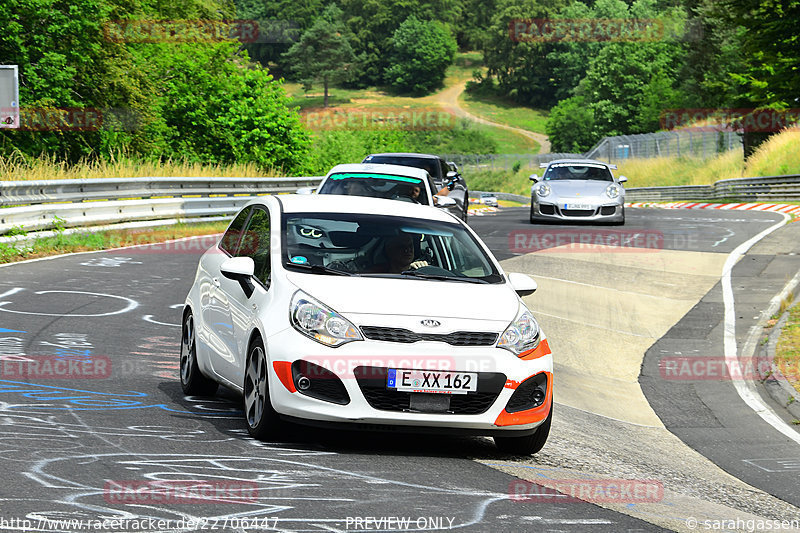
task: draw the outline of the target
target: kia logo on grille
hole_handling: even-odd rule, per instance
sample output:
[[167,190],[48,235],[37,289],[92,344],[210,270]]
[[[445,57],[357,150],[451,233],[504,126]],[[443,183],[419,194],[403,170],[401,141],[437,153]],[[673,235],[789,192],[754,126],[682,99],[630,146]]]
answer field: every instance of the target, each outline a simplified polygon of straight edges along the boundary
[[431,319],[421,320],[421,324],[426,327],[437,327],[441,325],[439,321]]

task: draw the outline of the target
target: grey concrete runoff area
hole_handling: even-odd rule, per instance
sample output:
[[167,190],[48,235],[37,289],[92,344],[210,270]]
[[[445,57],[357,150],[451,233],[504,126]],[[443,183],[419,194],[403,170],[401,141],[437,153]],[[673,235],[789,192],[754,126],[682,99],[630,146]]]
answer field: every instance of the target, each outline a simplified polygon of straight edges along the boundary
[[[212,398],[184,397],[177,376],[181,305],[193,279],[201,247],[162,245],[79,254],[0,267],[0,355],[4,361],[29,356],[90,358],[94,374],[78,379],[32,379],[3,372],[0,382],[0,461],[4,474],[0,498],[0,531],[180,531],[592,531],[789,531],[800,527],[800,434],[788,411],[773,399],[756,379],[718,375],[732,355],[744,365],[769,308],[800,270],[800,224],[788,223],[763,236],[738,259],[743,244],[781,223],[782,215],[766,212],[629,209],[625,227],[530,225],[524,208],[507,208],[469,221],[509,271],[529,273],[539,282],[539,290],[524,300],[540,321],[555,356],[555,408],[550,440],[539,454],[528,458],[499,453],[490,439],[373,433],[288,427],[280,441],[260,442],[247,437],[238,397],[223,389]],[[225,494],[137,498],[122,490],[165,481],[210,484]]]

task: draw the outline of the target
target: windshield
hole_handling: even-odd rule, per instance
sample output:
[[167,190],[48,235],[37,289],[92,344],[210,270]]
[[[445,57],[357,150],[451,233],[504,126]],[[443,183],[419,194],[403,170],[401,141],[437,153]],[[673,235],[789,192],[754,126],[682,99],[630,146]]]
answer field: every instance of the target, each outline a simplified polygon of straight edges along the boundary
[[372,155],[366,157],[363,162],[368,163],[388,164],[413,167],[425,170],[436,180],[441,180],[442,178],[439,168],[438,160],[430,158],[423,158],[411,156],[383,155]]
[[412,177],[361,172],[337,173],[330,175],[318,192],[318,194],[334,194],[383,198],[430,205],[430,201],[426,192],[423,180]]
[[284,215],[282,249],[284,265],[288,268],[324,275],[340,272],[365,276],[432,277],[439,279],[496,283],[502,282],[502,278],[490,259],[468,230],[460,224],[391,216],[344,213],[329,214],[304,213]]
[[545,180],[592,180],[613,182],[613,177],[607,167],[595,165],[550,165],[542,178]]

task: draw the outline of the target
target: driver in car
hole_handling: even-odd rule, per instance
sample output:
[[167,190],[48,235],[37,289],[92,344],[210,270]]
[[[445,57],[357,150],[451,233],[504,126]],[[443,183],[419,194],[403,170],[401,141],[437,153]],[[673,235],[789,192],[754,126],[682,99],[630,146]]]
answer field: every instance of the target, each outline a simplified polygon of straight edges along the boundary
[[414,245],[413,238],[410,234],[404,233],[399,235],[388,238],[385,242],[384,246],[385,252],[388,262],[382,264],[378,264],[373,267],[373,272],[397,273],[401,273],[407,270],[420,268],[428,265],[428,262],[423,260],[414,261]]

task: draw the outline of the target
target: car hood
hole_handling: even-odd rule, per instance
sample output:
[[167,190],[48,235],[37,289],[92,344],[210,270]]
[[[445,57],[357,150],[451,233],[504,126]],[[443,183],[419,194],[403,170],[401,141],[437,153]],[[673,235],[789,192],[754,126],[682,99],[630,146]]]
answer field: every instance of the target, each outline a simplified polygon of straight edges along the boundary
[[606,181],[584,180],[555,180],[544,182],[549,185],[552,191],[560,196],[588,197],[604,195],[606,189],[612,182]]
[[515,318],[519,303],[518,297],[508,284],[475,284],[471,283],[427,280],[336,276],[288,272],[287,277],[292,284],[336,311],[351,318],[357,315],[375,315],[416,318],[433,318],[454,319],[459,322],[468,321],[493,322],[502,330]]

